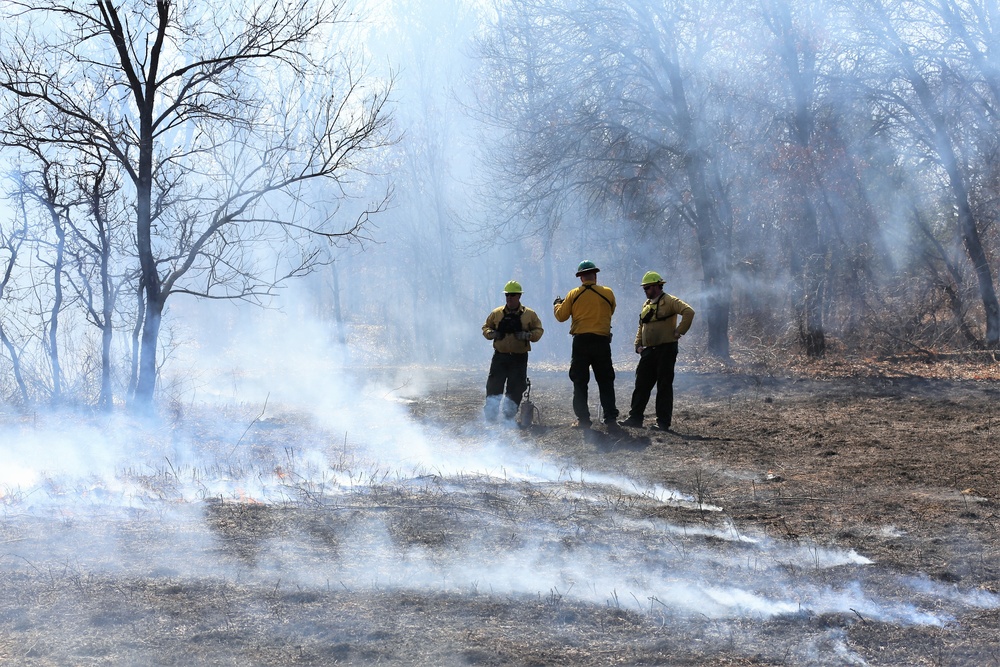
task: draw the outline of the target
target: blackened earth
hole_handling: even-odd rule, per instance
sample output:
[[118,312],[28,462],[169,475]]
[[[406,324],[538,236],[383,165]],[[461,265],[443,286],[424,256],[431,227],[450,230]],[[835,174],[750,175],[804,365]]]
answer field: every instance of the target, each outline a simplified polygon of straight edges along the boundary
[[[279,475],[289,489],[287,503],[209,497],[199,502],[173,502],[169,480],[147,480],[164,488],[162,505],[112,515],[80,508],[47,515],[19,509],[31,500],[7,498],[0,539],[0,663],[17,665],[1000,665],[1000,477],[1000,383],[974,369],[946,377],[910,372],[833,374],[690,371],[678,375],[674,433],[629,428],[623,433],[572,428],[570,386],[563,369],[531,369],[532,398],[539,410],[530,429],[487,427],[480,422],[484,377],[468,371],[439,371],[427,391],[406,401],[412,419],[473,451],[487,441],[510,459],[550,463],[531,474],[502,469],[376,475],[341,493],[296,474],[289,452],[305,440],[328,443],[331,453],[347,445],[295,413],[250,428],[240,447],[260,454],[251,464]],[[618,384],[619,404],[626,405],[631,378],[622,372]]]

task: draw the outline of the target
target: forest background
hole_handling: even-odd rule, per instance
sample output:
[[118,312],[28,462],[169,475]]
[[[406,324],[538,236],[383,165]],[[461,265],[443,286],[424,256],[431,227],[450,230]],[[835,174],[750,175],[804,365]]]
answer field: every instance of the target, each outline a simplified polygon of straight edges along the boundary
[[208,368],[231,373],[237,361],[318,344],[342,366],[486,365],[490,351],[478,330],[508,279],[518,279],[549,333],[533,350],[533,363],[566,363],[569,346],[548,305],[574,285],[576,263],[589,258],[620,297],[615,322],[616,364],[629,363],[641,274],[652,268],[699,313],[683,356],[738,364],[841,355],[867,358],[990,351],[1000,347],[1000,308],[996,294],[997,194],[1000,189],[1000,10],[992,0],[810,1],[525,0],[516,2],[393,0],[358,5],[310,0],[211,7],[202,2],[126,2],[4,3],[0,56],[0,154],[6,178],[0,217],[0,394],[8,404],[151,405],[196,394]]

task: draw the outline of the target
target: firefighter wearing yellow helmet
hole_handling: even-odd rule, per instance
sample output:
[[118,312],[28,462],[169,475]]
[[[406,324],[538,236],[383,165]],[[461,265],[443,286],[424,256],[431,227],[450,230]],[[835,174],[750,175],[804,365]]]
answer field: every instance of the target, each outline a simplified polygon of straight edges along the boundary
[[486,385],[486,402],[484,408],[484,415],[487,421],[496,422],[501,414],[506,422],[515,425],[514,419],[528,385],[527,374],[528,353],[532,342],[537,342],[543,334],[542,324],[536,312],[522,305],[520,301],[523,291],[519,282],[511,280],[504,285],[505,304],[491,311],[487,317],[482,329],[485,338],[492,341],[494,350]]
[[618,411],[616,407],[614,388],[615,375],[612,361],[611,344],[611,324],[616,305],[615,295],[609,287],[597,284],[597,274],[600,270],[592,260],[583,260],[577,267],[576,275],[582,283],[573,289],[564,297],[556,297],[553,305],[555,317],[560,323],[572,318],[569,332],[573,337],[569,376],[573,384],[573,409],[578,421],[576,426],[588,429],[592,424],[588,401],[588,387],[592,368],[598,387],[604,420],[610,430],[620,430],[617,424]]
[[657,430],[670,431],[672,422],[674,369],[678,353],[678,340],[690,329],[695,312],[691,306],[680,299],[663,291],[664,280],[656,271],[648,271],[642,278],[641,285],[647,298],[640,312],[638,330],[634,341],[636,353],[641,355],[636,370],[635,388],[632,396],[629,415],[620,425],[634,427],[642,427],[644,412],[655,385],[657,392],[655,406]]

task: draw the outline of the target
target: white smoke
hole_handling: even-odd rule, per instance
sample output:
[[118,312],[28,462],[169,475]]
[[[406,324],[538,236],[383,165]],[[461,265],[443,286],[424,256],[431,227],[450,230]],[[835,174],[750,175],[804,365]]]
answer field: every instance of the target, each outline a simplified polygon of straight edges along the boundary
[[[140,422],[121,416],[99,418],[47,413],[4,425],[0,431],[7,455],[0,477],[4,516],[23,525],[73,518],[73,538],[55,542],[27,540],[9,545],[9,554],[39,563],[73,562],[74,568],[155,576],[158,571],[193,577],[240,577],[316,588],[336,583],[351,589],[410,589],[461,594],[485,590],[504,596],[543,596],[611,606],[665,618],[766,619],[785,616],[835,614],[901,624],[940,626],[969,609],[998,607],[997,596],[884,573],[864,555],[806,541],[785,542],[736,524],[721,507],[704,505],[686,493],[549,459],[506,431],[480,426],[475,415],[458,435],[412,419],[403,399],[414,387],[389,374],[389,383],[354,373],[345,365],[346,351],[324,353],[319,330],[300,324],[270,333],[301,354],[279,356],[267,345],[214,356],[216,367],[192,359],[203,375],[197,392],[218,402],[183,400],[176,421]],[[326,518],[353,507],[332,553],[330,543],[298,528],[260,536],[250,562],[226,556],[225,546],[205,525],[204,507],[217,500],[304,508]],[[377,504],[355,502],[372,494],[404,494],[407,498],[430,499],[463,516],[459,531],[444,548],[401,539]],[[514,510],[508,515],[483,510],[478,501],[484,488]],[[219,401],[228,382],[234,395],[253,398],[247,404]],[[419,517],[420,503],[397,511]],[[668,508],[677,519],[649,518]],[[146,536],[140,545],[127,540],[138,532]],[[270,430],[288,437],[264,438]]]

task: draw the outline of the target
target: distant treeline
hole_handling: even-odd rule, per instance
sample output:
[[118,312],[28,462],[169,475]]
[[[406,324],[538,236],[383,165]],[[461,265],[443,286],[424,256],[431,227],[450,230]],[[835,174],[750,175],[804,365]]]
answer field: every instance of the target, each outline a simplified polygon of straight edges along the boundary
[[603,219],[620,230],[616,245],[624,261],[638,237],[665,258],[657,267],[700,272],[700,323],[707,328],[707,351],[726,358],[733,343],[778,339],[811,357],[842,348],[885,353],[918,349],[996,348],[1000,343],[1000,308],[996,294],[1000,176],[1000,10],[995,0],[749,0],[521,0],[501,4],[497,19],[481,39],[480,115],[496,128],[487,163],[498,189],[502,223],[554,241],[583,207],[590,221]]

